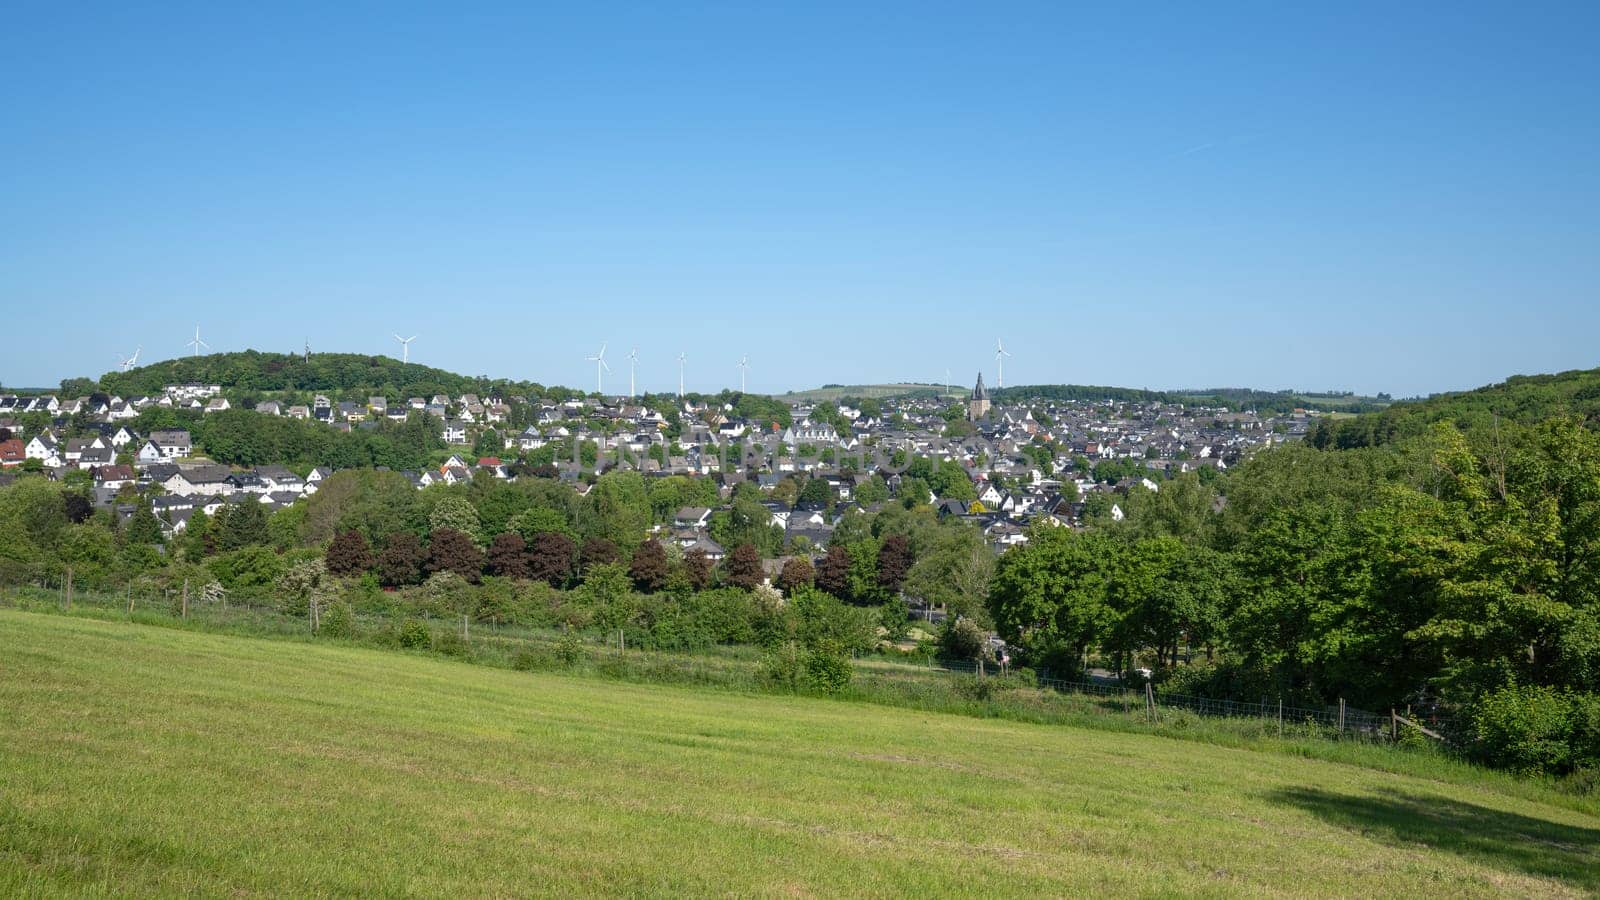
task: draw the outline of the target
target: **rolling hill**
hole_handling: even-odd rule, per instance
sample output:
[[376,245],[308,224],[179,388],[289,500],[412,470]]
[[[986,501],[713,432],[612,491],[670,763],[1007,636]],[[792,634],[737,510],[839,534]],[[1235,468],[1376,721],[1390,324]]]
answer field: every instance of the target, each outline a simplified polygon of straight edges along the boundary
[[734,895],[1321,895],[1580,896],[1600,891],[1600,818],[1484,784],[1414,778],[1341,764],[1135,735],[1023,724],[811,699],[749,695],[496,670],[393,652],[245,638],[0,609],[0,890],[6,896],[103,894]]
[[1468,432],[1492,428],[1495,419],[1528,425],[1562,415],[1580,416],[1592,428],[1600,424],[1600,368],[1550,374],[1513,376],[1502,382],[1466,391],[1437,394],[1424,399],[1398,402],[1385,409],[1336,422],[1322,422],[1307,438],[1312,445],[1324,449],[1340,449],[1380,445],[1418,435],[1434,422],[1452,421]]

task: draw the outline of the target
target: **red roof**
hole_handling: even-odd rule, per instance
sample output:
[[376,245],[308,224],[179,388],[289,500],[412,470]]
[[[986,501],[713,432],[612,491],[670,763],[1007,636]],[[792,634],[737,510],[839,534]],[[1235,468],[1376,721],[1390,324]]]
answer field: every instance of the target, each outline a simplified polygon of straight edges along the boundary
[[478,460],[477,466],[482,467],[498,467],[502,464],[500,459],[497,457],[483,457]]
[[25,446],[21,440],[14,438],[0,443],[0,463],[19,463],[25,460],[26,456]]

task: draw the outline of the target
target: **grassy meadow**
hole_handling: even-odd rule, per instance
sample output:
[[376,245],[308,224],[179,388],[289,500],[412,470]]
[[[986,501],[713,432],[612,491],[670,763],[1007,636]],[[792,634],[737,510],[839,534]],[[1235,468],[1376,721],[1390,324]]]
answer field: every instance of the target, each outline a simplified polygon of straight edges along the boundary
[[874,705],[510,671],[394,651],[257,639],[0,609],[0,894],[7,896],[110,894],[701,895],[1348,895],[1418,891],[1456,896],[1588,896],[1600,892],[1600,817],[1485,784],[1417,778],[1353,765],[1131,734],[950,715]]

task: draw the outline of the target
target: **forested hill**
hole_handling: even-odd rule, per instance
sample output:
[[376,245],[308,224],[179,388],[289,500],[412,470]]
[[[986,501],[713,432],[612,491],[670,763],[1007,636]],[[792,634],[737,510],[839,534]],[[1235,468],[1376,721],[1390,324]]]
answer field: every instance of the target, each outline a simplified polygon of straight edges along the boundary
[[1359,413],[1380,410],[1389,402],[1387,396],[1367,397],[1350,394],[1321,394],[1290,391],[1265,391],[1246,388],[1212,388],[1200,390],[1162,391],[1121,387],[1067,384],[1029,385],[992,389],[989,394],[996,402],[1014,402],[1035,399],[1074,401],[1166,402],[1219,407],[1225,406],[1237,410],[1254,410],[1264,414],[1282,414],[1300,408],[1329,412]]
[[127,396],[158,394],[165,385],[191,383],[218,384],[231,393],[324,392],[351,398],[381,395],[392,399],[441,393],[454,397],[467,392],[489,395],[495,386],[541,394],[548,392],[538,385],[463,375],[382,356],[342,353],[284,354],[247,351],[177,358],[102,376],[98,387],[108,393]]
[[1342,420],[1322,420],[1308,436],[1308,443],[1321,449],[1344,449],[1383,445],[1420,434],[1433,422],[1452,421],[1468,434],[1493,427],[1497,416],[1503,422],[1530,424],[1563,415],[1580,415],[1590,429],[1600,426],[1600,368],[1541,375],[1518,375],[1499,383],[1468,391],[1438,394],[1423,400],[1398,402],[1381,411]]

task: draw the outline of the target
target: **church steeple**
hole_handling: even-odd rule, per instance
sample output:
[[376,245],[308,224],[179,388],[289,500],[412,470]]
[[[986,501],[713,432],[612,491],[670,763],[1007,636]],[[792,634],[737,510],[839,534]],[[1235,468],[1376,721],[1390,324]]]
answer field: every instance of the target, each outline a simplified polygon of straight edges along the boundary
[[990,410],[991,405],[988,393],[983,381],[982,373],[978,372],[976,384],[967,405],[967,416],[970,421],[977,421],[986,417]]

